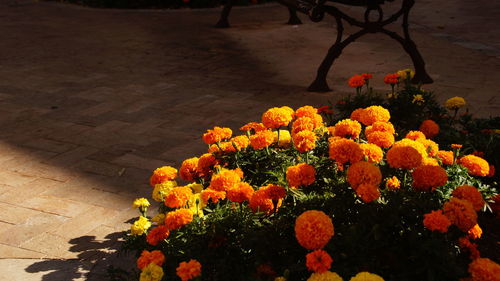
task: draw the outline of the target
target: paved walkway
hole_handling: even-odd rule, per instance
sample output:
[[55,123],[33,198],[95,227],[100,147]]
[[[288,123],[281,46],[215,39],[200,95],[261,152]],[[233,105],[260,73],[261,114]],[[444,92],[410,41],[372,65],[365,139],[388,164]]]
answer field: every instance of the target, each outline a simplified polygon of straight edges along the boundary
[[[129,208],[134,197],[149,196],[148,177],[154,168],[164,165],[179,165],[183,159],[202,154],[205,148],[200,139],[201,133],[217,124],[235,129],[246,122],[256,120],[266,108],[278,105],[324,105],[328,100],[335,101],[347,93],[346,79],[357,72],[373,72],[379,80],[387,73],[411,66],[408,56],[389,39],[375,35],[363,38],[348,48],[334,66],[328,80],[334,92],[318,94],[305,91],[335,34],[331,20],[313,24],[302,16],[305,24],[300,26],[283,25],[287,18],[287,10],[274,4],[251,8],[235,9],[231,19],[234,28],[221,30],[210,27],[216,22],[219,10],[187,11],[138,11],[96,10],[55,3],[37,2],[26,0],[0,1],[0,227],[0,280],[102,280],[109,260],[113,260],[120,233],[130,227],[125,222],[137,214]],[[500,13],[498,1],[476,0],[457,0],[441,1],[419,0],[412,14],[412,33],[427,63],[428,70],[435,83],[426,87],[435,91],[441,101],[456,95],[466,97],[472,111],[482,116],[499,114],[498,82],[500,78],[500,32],[496,24]],[[374,86],[386,90],[380,81]]]

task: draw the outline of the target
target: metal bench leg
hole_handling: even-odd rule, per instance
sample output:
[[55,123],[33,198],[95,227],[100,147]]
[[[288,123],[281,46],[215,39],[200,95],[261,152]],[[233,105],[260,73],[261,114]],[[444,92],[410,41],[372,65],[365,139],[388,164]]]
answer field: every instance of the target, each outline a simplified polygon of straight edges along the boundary
[[296,10],[289,8],[288,7],[289,15],[289,19],[287,23],[288,24],[293,25],[297,25],[302,24],[301,20],[300,19],[297,15],[297,14]]
[[229,28],[230,26],[228,20],[229,15],[234,3],[233,4],[234,0],[226,0],[226,2],[221,13],[219,21],[216,23],[215,27],[218,28]]

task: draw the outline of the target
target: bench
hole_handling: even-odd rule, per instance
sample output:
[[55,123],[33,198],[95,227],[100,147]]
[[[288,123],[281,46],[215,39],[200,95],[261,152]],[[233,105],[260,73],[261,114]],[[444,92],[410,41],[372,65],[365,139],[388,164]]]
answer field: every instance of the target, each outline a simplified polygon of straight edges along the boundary
[[[337,34],[335,43],[331,46],[319,67],[315,79],[308,88],[309,91],[316,92],[326,92],[330,90],[326,80],[328,73],[334,62],[341,54],[343,49],[363,35],[371,33],[381,33],[386,35],[400,43],[413,62],[415,74],[411,82],[423,84],[432,83],[433,81],[426,71],[424,60],[410,36],[408,20],[410,10],[415,5],[415,0],[401,0],[401,9],[385,18],[382,6],[385,1],[392,2],[396,0],[276,0],[289,8],[291,18],[293,12],[297,11],[308,15],[311,21],[315,22],[319,22],[323,20],[325,13],[335,18],[337,29]],[[359,20],[341,11],[335,4],[341,4],[366,8],[365,9],[363,20]],[[385,27],[390,24],[395,22],[402,17],[402,22],[403,36],[397,33],[386,29]],[[359,27],[361,29],[343,39],[344,26],[344,21],[353,26]],[[372,21],[370,17],[371,12],[375,12],[376,20]],[[230,8],[226,12],[226,19],[230,12]]]

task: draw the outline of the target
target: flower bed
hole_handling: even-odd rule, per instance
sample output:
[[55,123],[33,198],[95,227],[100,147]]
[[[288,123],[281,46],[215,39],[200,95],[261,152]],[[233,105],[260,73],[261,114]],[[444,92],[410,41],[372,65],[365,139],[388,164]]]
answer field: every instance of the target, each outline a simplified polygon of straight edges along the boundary
[[[201,139],[209,146],[207,154],[185,160],[179,169],[167,166],[156,169],[150,179],[153,200],[158,202],[158,210],[148,215],[149,201],[142,197],[133,203],[141,214],[126,237],[125,248],[138,251],[139,280],[352,280],[458,280],[462,278],[473,280],[500,280],[500,266],[490,259],[481,257],[475,241],[481,237],[483,231],[477,222],[478,212],[497,210],[494,167],[487,161],[496,148],[491,146],[492,140],[499,140],[496,134],[479,135],[474,145],[483,145],[483,157],[473,151],[469,142],[448,142],[459,140],[460,132],[472,124],[482,131],[478,124],[493,124],[462,116],[457,119],[457,112],[466,102],[460,98],[452,98],[445,104],[451,115],[438,105],[430,93],[410,84],[411,70],[388,75],[385,80],[392,88],[387,100],[375,95],[369,85],[371,75],[365,74],[350,78],[349,85],[356,89],[356,95],[337,103],[337,114],[328,106],[318,108],[306,106],[294,110],[286,106],[272,108],[263,113],[261,123],[254,122],[241,126],[242,135],[234,136],[231,129],[216,127],[206,132]],[[177,176],[187,184],[179,185]]]

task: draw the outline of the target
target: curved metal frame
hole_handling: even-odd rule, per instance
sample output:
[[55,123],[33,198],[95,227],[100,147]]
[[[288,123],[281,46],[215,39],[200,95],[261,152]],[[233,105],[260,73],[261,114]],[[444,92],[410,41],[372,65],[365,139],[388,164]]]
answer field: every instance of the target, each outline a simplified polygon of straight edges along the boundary
[[[408,28],[408,21],[409,13],[415,2],[414,0],[402,0],[402,6],[399,11],[384,20],[383,10],[380,6],[383,2],[383,0],[364,1],[334,0],[336,2],[353,5],[359,6],[363,5],[367,7],[364,16],[364,22],[359,21],[352,17],[344,13],[334,6],[324,4],[325,1],[321,0],[313,6],[311,10],[307,11],[312,21],[321,21],[325,13],[335,17],[337,28],[337,35],[335,43],[330,48],[326,56],[317,70],[317,75],[314,81],[308,88],[309,91],[318,92],[325,92],[330,90],[326,81],[327,75],[334,62],[340,55],[343,49],[362,36],[369,33],[381,33],[387,35],[401,44],[403,48],[410,56],[414,65],[415,75],[412,81],[415,83],[433,83],[432,79],[427,73],[425,67],[425,63],[415,44],[411,38]],[[404,37],[385,28],[386,25],[393,23],[403,16],[402,26]],[[342,40],[344,28],[343,27],[343,21],[355,26],[360,27],[361,29]],[[369,20],[369,13],[374,10],[378,12],[378,20],[373,22]],[[304,8],[308,5],[298,5]],[[301,11],[306,12],[303,8]]]

